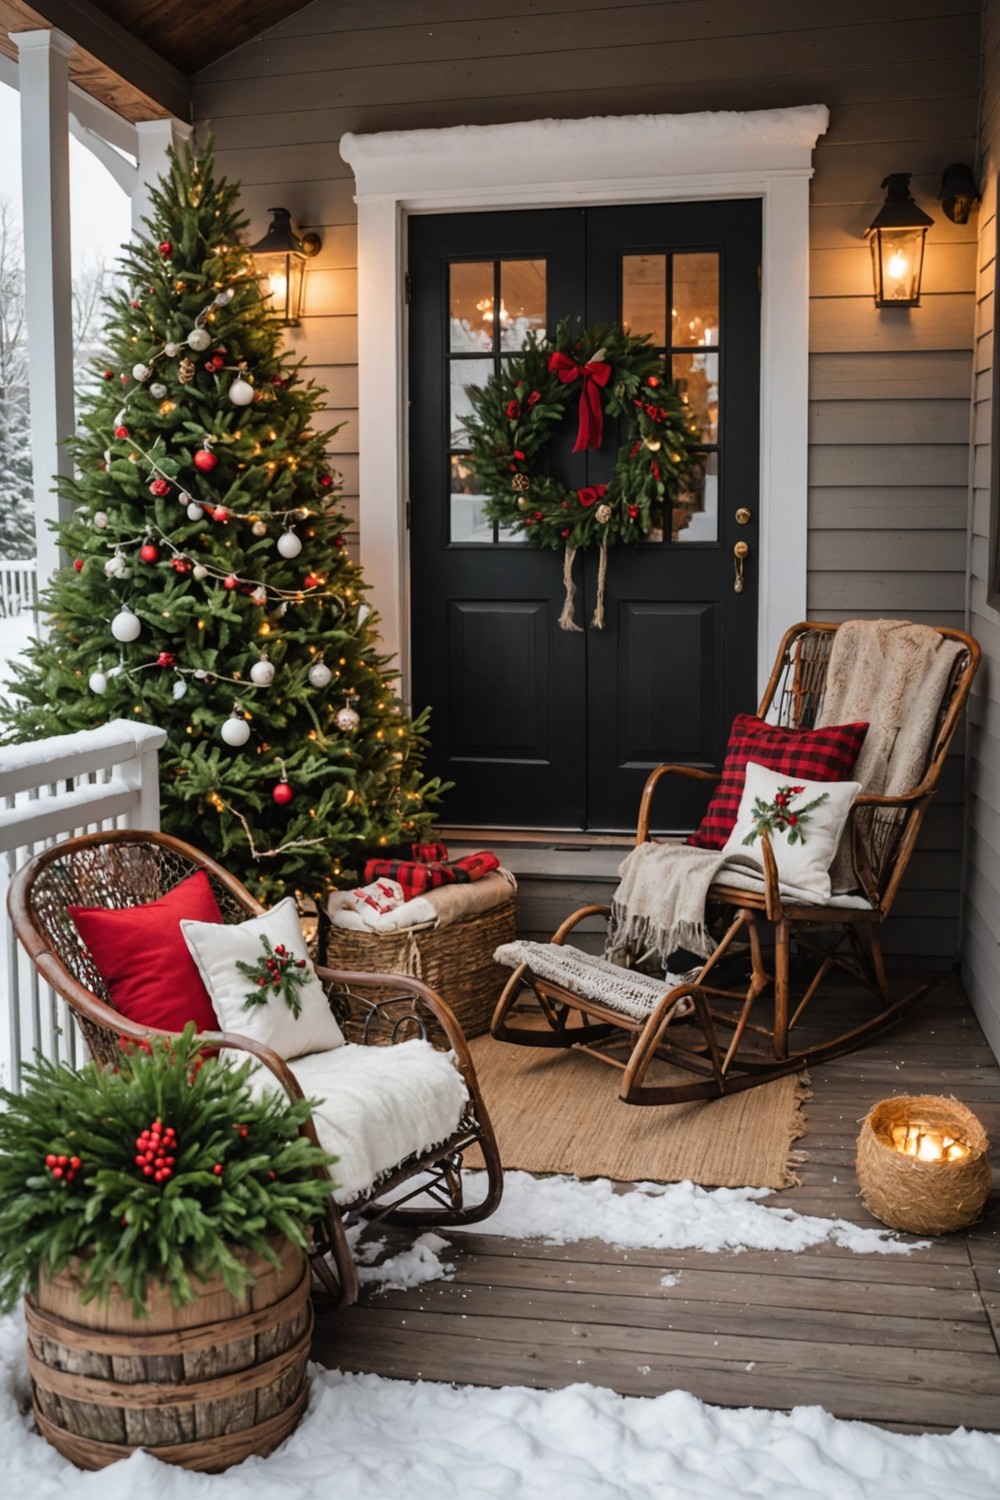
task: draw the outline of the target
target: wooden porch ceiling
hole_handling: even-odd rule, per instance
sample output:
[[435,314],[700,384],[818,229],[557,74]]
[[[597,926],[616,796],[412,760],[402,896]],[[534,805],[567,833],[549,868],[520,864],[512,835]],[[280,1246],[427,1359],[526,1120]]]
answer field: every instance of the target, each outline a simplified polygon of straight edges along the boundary
[[78,42],[69,64],[71,82],[130,122],[173,116],[188,122],[192,114],[190,79],[197,71],[308,5],[312,0],[215,0],[194,10],[189,0],[33,0],[0,0],[0,54],[17,59],[17,49],[7,33],[58,28]]

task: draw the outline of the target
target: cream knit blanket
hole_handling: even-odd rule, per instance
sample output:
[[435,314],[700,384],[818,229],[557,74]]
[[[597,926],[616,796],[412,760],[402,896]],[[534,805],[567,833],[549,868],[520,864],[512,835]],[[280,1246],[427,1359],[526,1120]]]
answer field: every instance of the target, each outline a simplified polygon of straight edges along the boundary
[[681,947],[707,959],[716,946],[704,923],[708,890],[728,857],[720,851],[703,849],[684,844],[647,842],[634,848],[619,867],[620,883],[613,897],[610,928],[603,956],[612,963],[624,963],[630,953],[637,959],[652,958],[666,967],[669,956]]

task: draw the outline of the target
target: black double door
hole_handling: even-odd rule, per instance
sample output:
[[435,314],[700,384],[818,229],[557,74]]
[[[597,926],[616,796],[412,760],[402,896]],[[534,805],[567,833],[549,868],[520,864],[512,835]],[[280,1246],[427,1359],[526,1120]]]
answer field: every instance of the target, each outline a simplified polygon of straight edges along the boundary
[[[617,832],[634,826],[639,793],[649,769],[665,759],[702,767],[718,766],[733,713],[756,706],[760,202],[743,201],[429,216],[410,220],[410,535],[411,651],[414,707],[432,706],[430,769],[455,783],[444,804],[443,821],[464,825]],[[597,595],[598,554],[578,554],[574,574],[579,633],[561,630],[563,559],[487,522],[467,448],[468,387],[481,385],[521,348],[528,330],[552,334],[563,317],[580,327],[621,320],[633,334],[651,333],[667,378],[678,382],[698,423],[702,448],[697,479],[649,541],[609,550],[603,631],[589,625]],[[621,435],[608,421],[600,452],[572,453],[578,415],[574,403],[549,449],[550,470],[572,488],[602,483],[610,474]],[[659,825],[680,831],[696,824],[705,796],[693,785],[676,778],[659,803]]]

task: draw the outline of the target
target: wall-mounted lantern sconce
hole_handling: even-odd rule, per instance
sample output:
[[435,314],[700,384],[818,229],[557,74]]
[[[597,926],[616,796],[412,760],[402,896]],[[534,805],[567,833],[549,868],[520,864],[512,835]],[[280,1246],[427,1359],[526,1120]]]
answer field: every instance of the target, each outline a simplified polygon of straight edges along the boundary
[[886,189],[886,200],[868,228],[872,257],[875,303],[879,307],[913,307],[919,305],[925,233],[934,220],[914,203],[909,190],[910,173],[893,173],[884,179],[881,186]]
[[292,228],[289,211],[284,208],[270,208],[272,218],[267,233],[250,247],[262,284],[263,295],[270,298],[271,309],[286,326],[299,326],[301,316],[304,286],[304,271],[306,260],[316,255],[322,246],[319,236],[311,232],[299,237]]
[[953,163],[944,171],[938,197],[942,204],[943,211],[948,219],[957,224],[964,224],[968,222],[971,211],[981,197],[971,168],[965,163]]

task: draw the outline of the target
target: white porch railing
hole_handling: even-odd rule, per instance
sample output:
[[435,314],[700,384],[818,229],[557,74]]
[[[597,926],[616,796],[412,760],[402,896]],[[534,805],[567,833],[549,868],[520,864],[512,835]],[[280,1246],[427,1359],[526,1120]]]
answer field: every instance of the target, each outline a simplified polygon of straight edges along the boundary
[[3,980],[3,1023],[0,1039],[0,1083],[14,1091],[20,1087],[21,1065],[38,1050],[50,1059],[78,1064],[85,1052],[69,1008],[44,984],[15,939],[6,910],[7,891],[14,872],[38,850],[73,834],[115,827],[159,828],[158,752],[166,739],[166,730],[117,719],[99,728],[0,749],[0,897],[4,903],[0,924],[0,974]]
[[33,559],[0,561],[0,617],[11,618],[25,611],[32,611],[36,608],[37,592],[37,561]]

